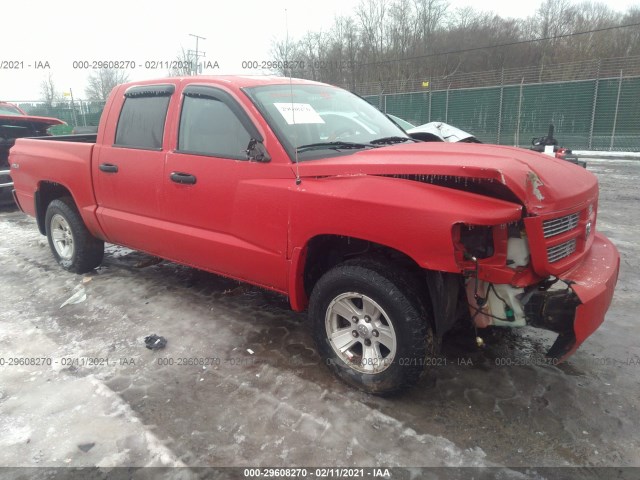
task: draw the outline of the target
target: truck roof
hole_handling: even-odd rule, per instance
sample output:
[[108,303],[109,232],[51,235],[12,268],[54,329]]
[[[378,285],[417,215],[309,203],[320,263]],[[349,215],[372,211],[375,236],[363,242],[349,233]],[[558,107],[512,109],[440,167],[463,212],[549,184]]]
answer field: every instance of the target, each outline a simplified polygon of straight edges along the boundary
[[265,75],[200,75],[198,76],[168,77],[130,82],[123,84],[127,87],[135,85],[149,85],[166,83],[179,84],[184,82],[195,83],[206,83],[214,85],[218,85],[233,86],[237,88],[253,87],[258,86],[290,84],[327,85],[327,84],[303,79]]

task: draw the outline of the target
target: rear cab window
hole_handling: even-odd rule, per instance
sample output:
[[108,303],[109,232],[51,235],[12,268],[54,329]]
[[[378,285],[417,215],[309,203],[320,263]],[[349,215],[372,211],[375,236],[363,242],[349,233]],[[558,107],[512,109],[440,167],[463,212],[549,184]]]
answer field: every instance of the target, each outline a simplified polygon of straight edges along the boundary
[[152,150],[161,150],[162,146],[166,117],[170,99],[175,90],[174,85],[142,85],[128,88],[124,95],[125,100],[121,110],[116,130],[114,146],[119,147]]

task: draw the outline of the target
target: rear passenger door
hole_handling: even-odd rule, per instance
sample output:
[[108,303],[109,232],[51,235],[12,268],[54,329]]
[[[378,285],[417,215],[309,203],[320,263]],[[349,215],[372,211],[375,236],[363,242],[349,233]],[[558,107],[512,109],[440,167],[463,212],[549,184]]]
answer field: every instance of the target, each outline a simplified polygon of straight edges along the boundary
[[165,155],[163,145],[168,108],[176,86],[172,84],[130,86],[121,98],[115,98],[110,115],[119,115],[108,120],[109,126],[102,143],[97,148],[92,166],[95,192],[98,206],[97,215],[109,241],[154,253],[161,254],[163,243],[163,229],[160,212]]

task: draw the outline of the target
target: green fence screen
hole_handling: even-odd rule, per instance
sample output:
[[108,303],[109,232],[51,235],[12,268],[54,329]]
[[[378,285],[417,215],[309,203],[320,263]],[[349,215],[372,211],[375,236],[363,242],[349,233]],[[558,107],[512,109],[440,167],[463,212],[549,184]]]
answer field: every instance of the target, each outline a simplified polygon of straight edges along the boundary
[[626,151],[640,152],[640,77],[621,77],[615,78],[605,78],[564,82],[529,84],[474,88],[466,88],[365,96],[367,100],[387,113],[395,115],[417,125],[433,121],[440,121],[450,124],[473,134],[483,142],[507,145],[530,146],[532,138],[546,135],[550,124],[555,125],[555,136],[561,145],[577,150]]

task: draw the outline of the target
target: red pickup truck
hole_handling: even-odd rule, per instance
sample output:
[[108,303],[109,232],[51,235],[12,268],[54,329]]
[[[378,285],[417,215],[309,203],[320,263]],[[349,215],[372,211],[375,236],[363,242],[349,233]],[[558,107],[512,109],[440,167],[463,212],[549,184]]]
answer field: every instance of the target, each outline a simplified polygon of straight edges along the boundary
[[477,329],[491,325],[510,327],[533,325],[559,334],[547,355],[559,361],[569,356],[603,322],[619,272],[619,255],[613,244],[597,232],[598,185],[595,176],[574,164],[522,149],[480,144],[427,143],[414,140],[369,103],[342,89],[310,81],[268,77],[186,77],[129,83],[116,87],[110,95],[97,134],[18,140],[9,155],[17,202],[23,211],[35,217],[41,233],[47,236],[55,259],[67,270],[82,274],[100,265],[106,241],[270,289],[288,296],[292,310],[308,310],[316,347],[330,369],[349,384],[371,393],[388,394],[414,384],[429,365],[440,338],[457,322],[471,322]]

